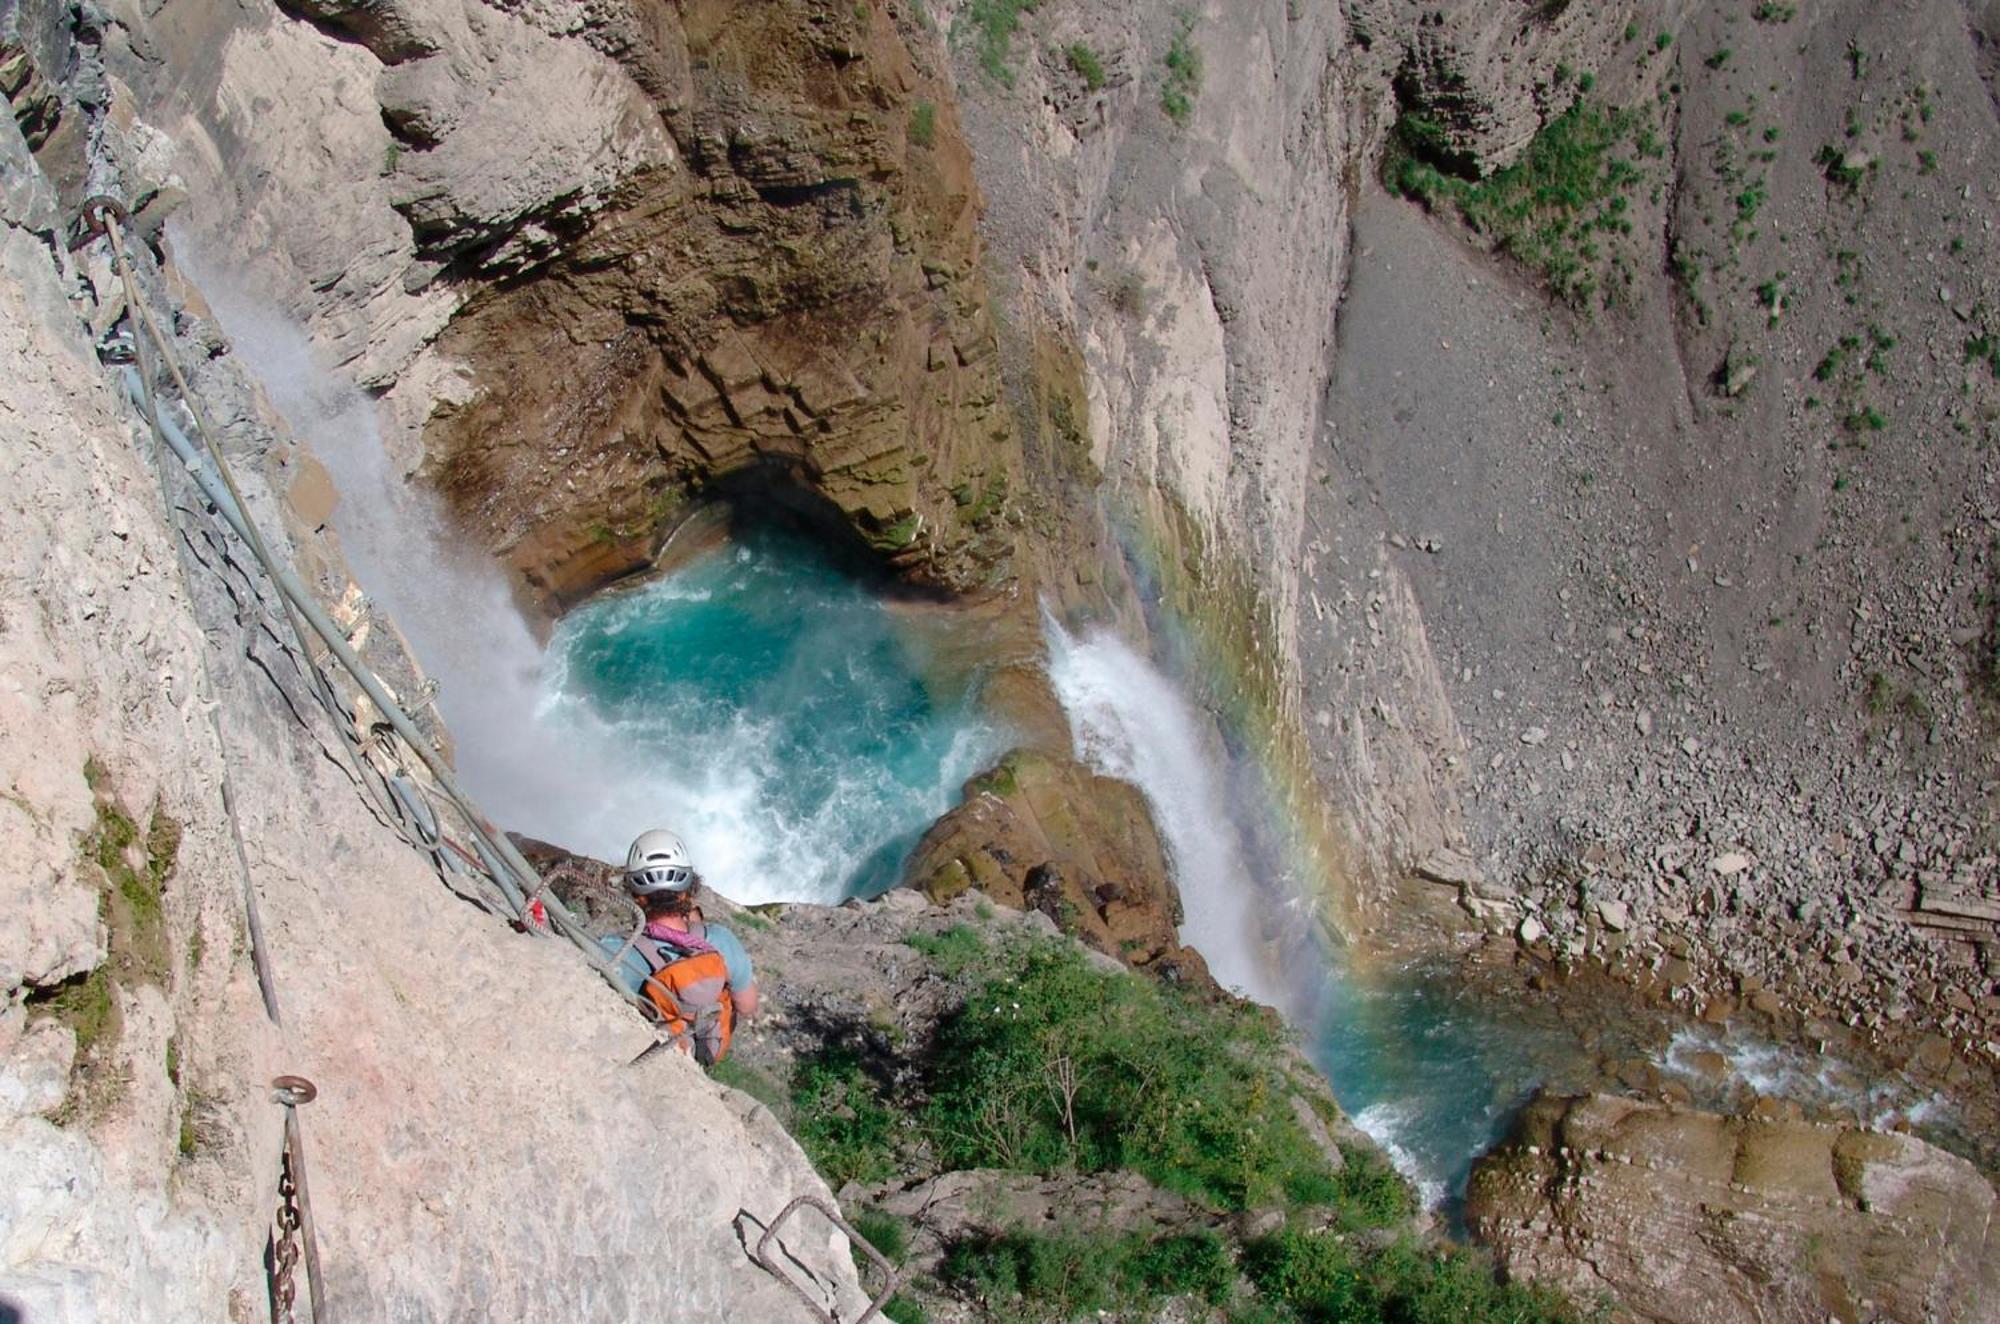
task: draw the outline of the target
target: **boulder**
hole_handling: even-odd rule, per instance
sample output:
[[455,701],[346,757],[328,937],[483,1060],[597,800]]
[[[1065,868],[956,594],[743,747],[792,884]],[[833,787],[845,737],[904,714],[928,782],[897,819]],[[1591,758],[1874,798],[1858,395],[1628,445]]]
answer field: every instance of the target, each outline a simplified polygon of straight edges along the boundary
[[1510,1275],[1560,1286],[1584,1300],[1606,1292],[1638,1320],[1711,1324],[1775,1320],[1888,1319],[1981,1319],[2000,1294],[2000,1245],[1995,1242],[1995,1189],[1972,1164],[1912,1136],[1773,1116],[1731,1117],[1602,1094],[1574,1097],[1543,1093],[1529,1104],[1506,1142],[1479,1162],[1469,1183],[1465,1218]]
[[919,843],[906,868],[905,882],[941,904],[974,887],[1006,906],[1039,911],[1091,947],[1141,968],[1171,969],[1207,981],[1201,959],[1179,943],[1180,900],[1168,871],[1165,852],[1142,793],[1128,783],[1096,774],[1074,759],[1018,748],[965,786],[963,803],[939,820]]

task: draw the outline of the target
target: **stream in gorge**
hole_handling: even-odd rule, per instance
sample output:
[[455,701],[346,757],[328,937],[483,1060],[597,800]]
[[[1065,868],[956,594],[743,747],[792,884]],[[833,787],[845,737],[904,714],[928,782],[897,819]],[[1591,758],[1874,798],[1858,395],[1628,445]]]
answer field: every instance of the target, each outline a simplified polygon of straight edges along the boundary
[[[374,402],[319,370],[301,331],[194,260],[188,260],[242,358],[258,372],[273,403],[329,471],[342,498],[333,518],[349,563],[435,678],[462,778],[495,822],[583,853],[616,860],[637,831],[665,824],[684,835],[708,881],[735,900],[831,902],[892,887],[915,840],[1010,743],[1008,731],[980,706],[978,667],[965,665],[950,612],[891,605],[800,533],[754,524],[641,584],[601,594],[565,616],[544,648],[522,619],[495,565],[450,537],[422,492],[396,475],[376,429]],[[1601,1084],[1606,1061],[1645,1059],[1704,1094],[1696,1033],[1607,1001],[1595,1022],[1561,1013],[1560,998],[1529,1000],[1480,992],[1445,970],[1351,961],[1309,903],[1323,885],[1297,849],[1265,771],[1234,732],[1192,700],[1182,678],[1108,632],[1043,623],[1048,673],[1070,718],[1079,758],[1139,786],[1153,808],[1184,903],[1183,939],[1201,950],[1220,982],[1283,1011],[1348,1112],[1449,1217],[1471,1166],[1538,1084],[1585,1089]],[[1758,1044],[1721,1045],[1726,1085],[1759,1084],[1771,1054]],[[1869,1095],[1869,1108],[1908,1105]]]

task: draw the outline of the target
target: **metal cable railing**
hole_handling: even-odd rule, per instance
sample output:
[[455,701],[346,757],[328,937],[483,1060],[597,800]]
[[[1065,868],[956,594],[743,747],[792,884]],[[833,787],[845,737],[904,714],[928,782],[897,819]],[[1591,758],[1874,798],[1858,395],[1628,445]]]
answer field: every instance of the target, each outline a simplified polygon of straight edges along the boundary
[[[628,989],[616,970],[645,926],[641,912],[621,948],[610,955],[551,889],[554,883],[578,874],[574,866],[558,865],[545,878],[506,836],[486,822],[441,754],[308,588],[267,544],[166,337],[143,299],[125,240],[126,210],[114,200],[100,195],[85,202],[76,250],[102,236],[121,281],[130,318],[133,363],[119,374],[124,391],[148,426],[167,516],[181,535],[175,549],[191,593],[194,576],[181,506],[167,492],[169,453],[244,547],[279,600],[273,613],[262,587],[250,578],[247,586],[260,611],[283,617],[292,642],[278,641],[341,742],[347,770],[375,816],[426,857],[453,892],[512,921],[530,933],[560,933],[622,998],[657,1023],[652,1003]],[[266,1252],[272,1319],[287,1324],[296,1319],[296,1268],[305,1266],[313,1324],[327,1319],[297,1108],[318,1096],[316,1086],[302,1076],[275,1078],[271,1098],[285,1108],[276,1215]],[[282,1028],[275,976],[261,923],[215,703],[209,705],[210,721],[223,758],[222,797],[241,877],[253,959],[267,1016]],[[803,1206],[820,1210],[887,1275],[887,1285],[856,1322],[874,1319],[895,1289],[899,1275],[880,1252],[823,1200],[804,1195],[787,1206],[761,1238],[752,1259],[783,1282],[822,1320],[833,1320],[769,1253],[779,1225]],[[354,707],[343,701],[313,640],[373,707],[388,730],[360,734]],[[193,435],[161,407],[152,358],[155,352],[193,427]],[[455,875],[485,886],[491,895],[466,894],[451,882]],[[440,813],[440,799],[462,830],[464,843],[455,838]],[[204,651],[203,680],[212,699],[216,690]],[[669,1041],[663,1039],[634,1059],[635,1064]]]

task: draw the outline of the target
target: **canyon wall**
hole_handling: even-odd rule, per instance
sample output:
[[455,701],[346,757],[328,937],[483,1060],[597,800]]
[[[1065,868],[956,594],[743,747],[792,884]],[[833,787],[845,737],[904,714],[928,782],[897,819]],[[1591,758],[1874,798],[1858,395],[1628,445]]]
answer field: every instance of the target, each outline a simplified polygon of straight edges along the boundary
[[[787,514],[877,555],[915,588],[1116,609],[1123,552],[1213,632],[1209,645],[1319,787],[1352,872],[1349,927],[1385,942],[1460,942],[1484,928],[1541,974],[1599,958],[1687,1009],[1822,1043],[1875,1040],[1916,1078],[1969,1094],[1995,1057],[1990,807],[1994,377],[1970,347],[1994,336],[1992,8],[1937,2],[1912,23],[1858,4],[1759,18],[1696,4],[1044,5],[990,29],[991,5],[310,3],[66,7],[0,3],[0,77],[21,136],[4,176],[19,327],[61,327],[11,411],[124,443],[67,315],[47,239],[89,191],[127,197],[143,237],[173,231],[304,322],[340,371],[380,395],[395,463],[443,491],[468,538],[503,557],[544,612],[645,564],[691,506],[716,497]],[[120,1086],[80,1131],[34,1120],[70,1106],[75,1051],[48,1019],[17,1015],[19,1127],[52,1172],[99,1163],[159,1257],[182,1245],[204,1304],[246,1289],[254,1183],[217,1174],[270,1170],[275,1127],[219,1138],[175,1119],[259,1116],[269,1073],[302,1066],[326,1091],[306,1116],[330,1153],[366,1151],[391,1120],[340,1091],[349,1076],[425,1118],[339,1193],[438,1187],[435,1153],[464,1156],[482,1209],[530,1202],[539,1182],[607,1193],[535,1226],[528,1258],[576,1254],[557,1218],[605,1217],[607,1279],[651,1271],[617,1172],[643,1166],[652,1088],[700,1087],[665,1065],[600,1084],[625,1024],[557,955],[469,915],[397,852],[253,674],[218,676],[242,758],[286,963],[307,970],[288,1035],[200,1032],[254,1011],[231,945],[229,861],[190,681],[194,639],[135,484],[93,463],[23,472],[19,544],[82,569],[52,576],[24,552],[9,621],[61,608],[73,625],[23,642],[24,694],[71,726],[66,765],[13,749],[18,838],[49,916],[6,964],[24,999],[101,970],[127,1027],[102,1050]],[[1416,117],[1425,150],[1473,178],[1505,169],[1586,90],[1645,119],[1660,153],[1630,203],[1623,305],[1578,311],[1493,235],[1381,193],[1367,174],[1398,117]],[[453,1206],[329,1230],[355,1300],[392,1294],[370,1265],[401,1241],[441,1247],[409,1271],[426,1317],[499,1287],[480,1267],[490,1215]],[[531,1150],[565,1155],[575,1136],[539,1121],[550,1098],[620,1144],[575,1157],[590,1176],[500,1175],[445,1135],[473,1111],[507,1113]],[[573,991],[561,1017],[445,974],[449,1020],[406,992],[334,1015],[348,985],[432,988],[438,947],[505,949],[527,987]],[[168,956],[97,936],[93,890],[160,870]],[[558,1065],[474,1100],[475,1036],[499,1027]],[[810,1181],[759,1119],[742,1143],[771,1156],[754,1199]],[[732,1235],[709,1228],[714,1293],[752,1291]],[[188,346],[227,375],[228,347],[186,290]],[[69,1211],[80,1243],[123,1255],[104,1201]],[[122,1291],[22,1259],[22,1291]],[[93,577],[145,528],[150,569],[123,587]],[[146,597],[124,650],[101,634],[110,592]],[[302,456],[263,435],[249,443],[281,487],[310,472]],[[1100,917],[1102,937],[1169,955],[1161,926]],[[51,516],[123,485],[102,529]],[[727,1174],[689,1196],[716,1212],[754,1196]],[[117,316],[100,259],[93,332]],[[308,553],[341,596],[338,553]],[[737,1125],[705,1094],[704,1125]]]
[[[0,956],[7,1000],[0,1021],[0,1311],[29,1319],[252,1319],[265,1317],[264,1236],[275,1213],[282,1116],[268,1085],[281,1072],[312,1078],[319,1098],[301,1109],[310,1191],[331,1316],[374,1319],[619,1318],[662,1310],[678,1319],[781,1318],[798,1303],[747,1255],[744,1242],[795,1196],[827,1191],[768,1111],[716,1086],[671,1052],[626,1067],[652,1035],[564,944],[520,934],[444,889],[428,861],[371,812],[300,675],[266,587],[181,479],[167,484],[177,518],[169,525],[135,411],[117,396],[93,346],[122,301],[100,245],[72,262],[62,251],[65,212],[10,115],[0,121],[0,422],[6,498],[0,502],[0,779],[8,924]],[[791,1227],[784,1239],[824,1300],[858,1314],[860,1298],[843,1240],[823,1224]],[[273,446],[250,387],[224,361],[206,364],[239,463]],[[252,968],[244,873],[260,908],[282,1026],[266,1016]],[[284,508],[251,462],[245,492],[269,531],[284,527]],[[180,352],[199,360],[204,329],[190,318]]]
[[176,5],[109,30],[104,58],[125,97],[168,142],[179,231],[251,289],[304,320],[334,367],[382,396],[397,464],[426,474],[466,530],[515,569],[535,603],[551,612],[648,560],[695,494],[750,493],[883,555],[911,585],[961,592],[1005,582],[1019,451],[999,396],[980,260],[979,199],[948,94],[919,67],[884,10],[828,6],[417,4],[204,10]]
[[[995,262],[1007,271],[1009,324],[1075,347],[1090,408],[1087,447],[1142,563],[1189,618],[1212,627],[1202,661],[1223,701],[1262,706],[1270,760],[1326,793],[1301,792],[1293,812],[1320,823],[1340,885],[1336,912],[1352,932],[1457,930],[1502,907],[1508,884],[1481,871],[1461,808],[1463,743],[1416,597],[1391,557],[1369,492],[1348,482],[1328,455],[1327,395],[1336,363],[1335,316],[1351,266],[1351,218],[1389,129],[1407,109],[1433,116],[1470,169],[1490,171],[1513,163],[1545,122],[1571,105],[1577,90],[1553,71],[1593,64],[1631,18],[1633,6],[1373,3],[1325,7],[1272,0],[1258,5],[1133,3],[1038,10],[1010,40],[955,61],[969,135],[987,193]],[[978,21],[953,8],[961,30]]]
[[[1101,610],[1118,603],[1117,564],[1132,548],[1191,618],[1216,622],[1217,668],[1260,707],[1275,761],[1290,765],[1308,816],[1324,819],[1364,925],[1421,911],[1454,928],[1481,899],[1407,881],[1415,868],[1485,884],[1460,806],[1459,733],[1397,567],[1308,517],[1313,495],[1342,489],[1322,456],[1325,402],[1354,198],[1403,102],[1445,124],[1453,152],[1487,170],[1507,163],[1576,93],[1551,71],[1595,60],[1627,17],[1622,7],[1395,4],[1052,7],[998,19],[954,5],[547,5],[313,2],[215,11],[173,4],[102,27],[106,96],[152,145],[154,171],[132,202],[242,284],[303,320],[334,367],[379,395],[394,464],[438,489],[465,535],[502,557],[544,614],[648,562],[694,505],[717,498],[804,521],[883,560],[911,587],[954,593],[1021,589]],[[1307,700],[1307,640],[1334,613],[1341,639],[1373,644]],[[1315,571],[1332,561],[1339,586],[1315,592]]]

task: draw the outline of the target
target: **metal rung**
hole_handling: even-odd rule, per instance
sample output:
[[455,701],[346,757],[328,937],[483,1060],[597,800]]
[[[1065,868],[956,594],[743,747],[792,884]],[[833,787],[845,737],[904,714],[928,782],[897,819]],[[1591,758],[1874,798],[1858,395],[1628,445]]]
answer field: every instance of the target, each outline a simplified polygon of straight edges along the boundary
[[863,1324],[877,1317],[896,1291],[900,1282],[900,1271],[841,1215],[836,1207],[814,1195],[802,1195],[791,1201],[770,1224],[757,1243],[753,1258],[762,1268],[789,1287],[823,1324],[839,1324],[836,1316],[821,1306],[796,1279],[783,1270],[769,1252],[781,1227],[800,1207],[811,1207],[828,1219],[882,1271],[886,1280],[882,1289],[854,1323]]

